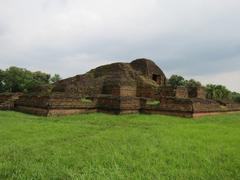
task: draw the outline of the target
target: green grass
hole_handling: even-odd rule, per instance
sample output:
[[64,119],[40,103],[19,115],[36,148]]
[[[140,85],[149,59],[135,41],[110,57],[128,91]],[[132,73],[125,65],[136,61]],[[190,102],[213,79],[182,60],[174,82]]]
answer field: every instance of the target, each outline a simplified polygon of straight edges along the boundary
[[0,179],[73,179],[171,179],[183,179],[181,180],[194,179],[210,180],[219,179],[240,179],[240,114],[236,114],[204,117],[194,120],[174,117],[155,115],[127,115],[117,116],[102,114],[76,115],[74,116],[48,118],[33,116],[15,112],[6,112],[0,111]]
[[93,103],[93,101],[89,99],[85,98],[82,98],[81,101],[83,103],[90,104],[88,103]]
[[155,106],[156,105],[160,105],[160,101],[154,100],[148,100],[146,103],[146,105],[151,105]]

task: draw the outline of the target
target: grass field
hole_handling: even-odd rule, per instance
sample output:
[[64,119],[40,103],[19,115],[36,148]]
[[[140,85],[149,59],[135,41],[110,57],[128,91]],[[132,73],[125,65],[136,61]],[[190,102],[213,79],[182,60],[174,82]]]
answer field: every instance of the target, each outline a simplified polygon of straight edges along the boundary
[[205,117],[194,120],[175,117],[152,115],[127,115],[117,116],[102,114],[79,115],[64,117],[49,118],[26,115],[21,113],[0,111],[0,179],[84,179],[183,179],[181,180],[194,179],[210,180],[219,179],[240,179],[240,114],[222,115],[209,117]]

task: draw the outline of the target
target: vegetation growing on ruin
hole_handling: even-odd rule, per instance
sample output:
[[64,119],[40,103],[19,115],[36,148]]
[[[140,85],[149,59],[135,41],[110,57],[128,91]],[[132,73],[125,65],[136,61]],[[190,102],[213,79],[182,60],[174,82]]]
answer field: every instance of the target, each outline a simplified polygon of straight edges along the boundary
[[202,86],[200,82],[193,79],[187,80],[185,80],[182,76],[176,75],[172,75],[168,80],[168,84],[173,87],[175,88],[179,86],[183,86],[189,88],[197,87],[201,87]]
[[157,105],[160,105],[160,101],[158,100],[147,100],[146,105],[155,105],[153,106]]
[[234,101],[240,103],[240,93],[234,92],[230,94],[232,95],[231,96]]
[[6,112],[0,111],[0,179],[111,179],[202,179],[206,180],[219,179],[240,179],[239,168],[240,170],[240,114],[236,114],[215,116],[210,116],[197,119],[187,119],[176,117],[153,115],[129,115],[117,116],[102,114],[79,115],[63,117],[53,117],[49,118],[32,116],[14,112]]
[[[219,100],[225,100],[229,101],[229,100],[237,102],[240,102],[240,93],[234,92],[232,92],[224,86],[223,85],[207,84],[205,87],[207,95],[206,95],[208,99]],[[169,85],[175,88],[179,86],[182,86],[188,88],[200,87],[203,86],[200,82],[193,79],[187,80],[182,77],[183,76],[176,75],[172,75],[168,80],[168,85]]]
[[84,103],[88,104],[94,102],[90,99],[86,98],[81,98],[81,102]]

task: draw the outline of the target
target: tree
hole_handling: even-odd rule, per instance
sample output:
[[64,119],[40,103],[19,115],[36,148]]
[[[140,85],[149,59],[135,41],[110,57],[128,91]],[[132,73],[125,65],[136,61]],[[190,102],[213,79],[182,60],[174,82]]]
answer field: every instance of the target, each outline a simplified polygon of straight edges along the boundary
[[54,83],[60,80],[61,80],[61,78],[59,74],[55,74],[51,77],[50,82],[50,83]]
[[207,93],[207,98],[217,100],[229,100],[231,99],[230,95],[231,97],[231,91],[228,90],[225,86],[221,85],[208,84],[206,87]]
[[234,92],[232,92],[231,95],[231,99],[235,102],[240,103],[240,93]]
[[173,87],[175,88],[179,86],[185,86],[186,85],[186,81],[185,80],[182,76],[176,75],[172,75],[168,81],[168,84]]
[[0,69],[0,93],[4,92],[5,90],[4,77],[4,71]]
[[19,68],[15,67],[11,67],[7,69],[6,68],[4,81],[6,89],[9,92],[22,92],[26,89],[24,89],[24,84],[25,86],[26,82],[30,81],[30,74],[24,69]]
[[173,87],[175,88],[179,86],[183,86],[189,89],[194,88],[200,87],[202,86],[200,82],[193,79],[187,80],[185,80],[182,76],[176,75],[172,75],[168,81],[168,84]]
[[12,66],[5,70],[6,71],[0,70],[0,92],[30,92],[35,91],[35,90],[45,86],[46,87],[52,83],[54,83],[60,80],[61,79],[60,75],[56,74],[51,77],[51,75],[40,71],[32,72],[26,69]]
[[[209,84],[205,87],[206,91],[207,95],[206,95],[208,99],[221,100],[231,100],[235,102],[239,102],[240,104],[240,93],[234,92],[232,92],[222,85]],[[203,87],[204,87],[200,82],[193,79],[187,80],[185,80],[182,76],[176,75],[172,75],[168,81],[168,84],[173,87],[175,88],[179,86],[183,86],[187,88],[189,93],[194,92],[196,88]]]
[[185,87],[186,87],[188,91],[189,97],[196,97],[197,95],[197,90],[199,87],[203,87],[202,86],[200,82],[193,79],[189,79],[191,80],[186,80],[185,83]]
[[202,86],[200,82],[193,79],[189,79],[191,80],[186,80],[185,83],[185,85],[188,89],[193,88],[197,88]]
[[11,67],[5,70],[4,77],[3,81],[5,86],[5,90],[9,92],[27,92],[31,91],[34,87],[46,84],[48,84],[50,80],[50,75],[45,73],[39,72],[41,71],[36,72],[32,72],[22,68],[15,67]]
[[27,91],[31,91],[35,88],[39,86],[46,85],[44,84],[49,84],[50,80],[50,77],[52,77],[48,74],[38,71],[37,72],[33,72],[32,75],[31,81],[27,84],[26,83],[26,87]]

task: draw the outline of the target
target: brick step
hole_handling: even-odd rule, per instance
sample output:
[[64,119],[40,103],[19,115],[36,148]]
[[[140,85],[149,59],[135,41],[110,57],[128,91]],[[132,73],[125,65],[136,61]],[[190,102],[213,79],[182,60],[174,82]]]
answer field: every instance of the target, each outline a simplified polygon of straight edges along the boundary
[[0,110],[8,110],[12,109],[14,105],[12,101],[4,101],[6,102],[0,103]]

